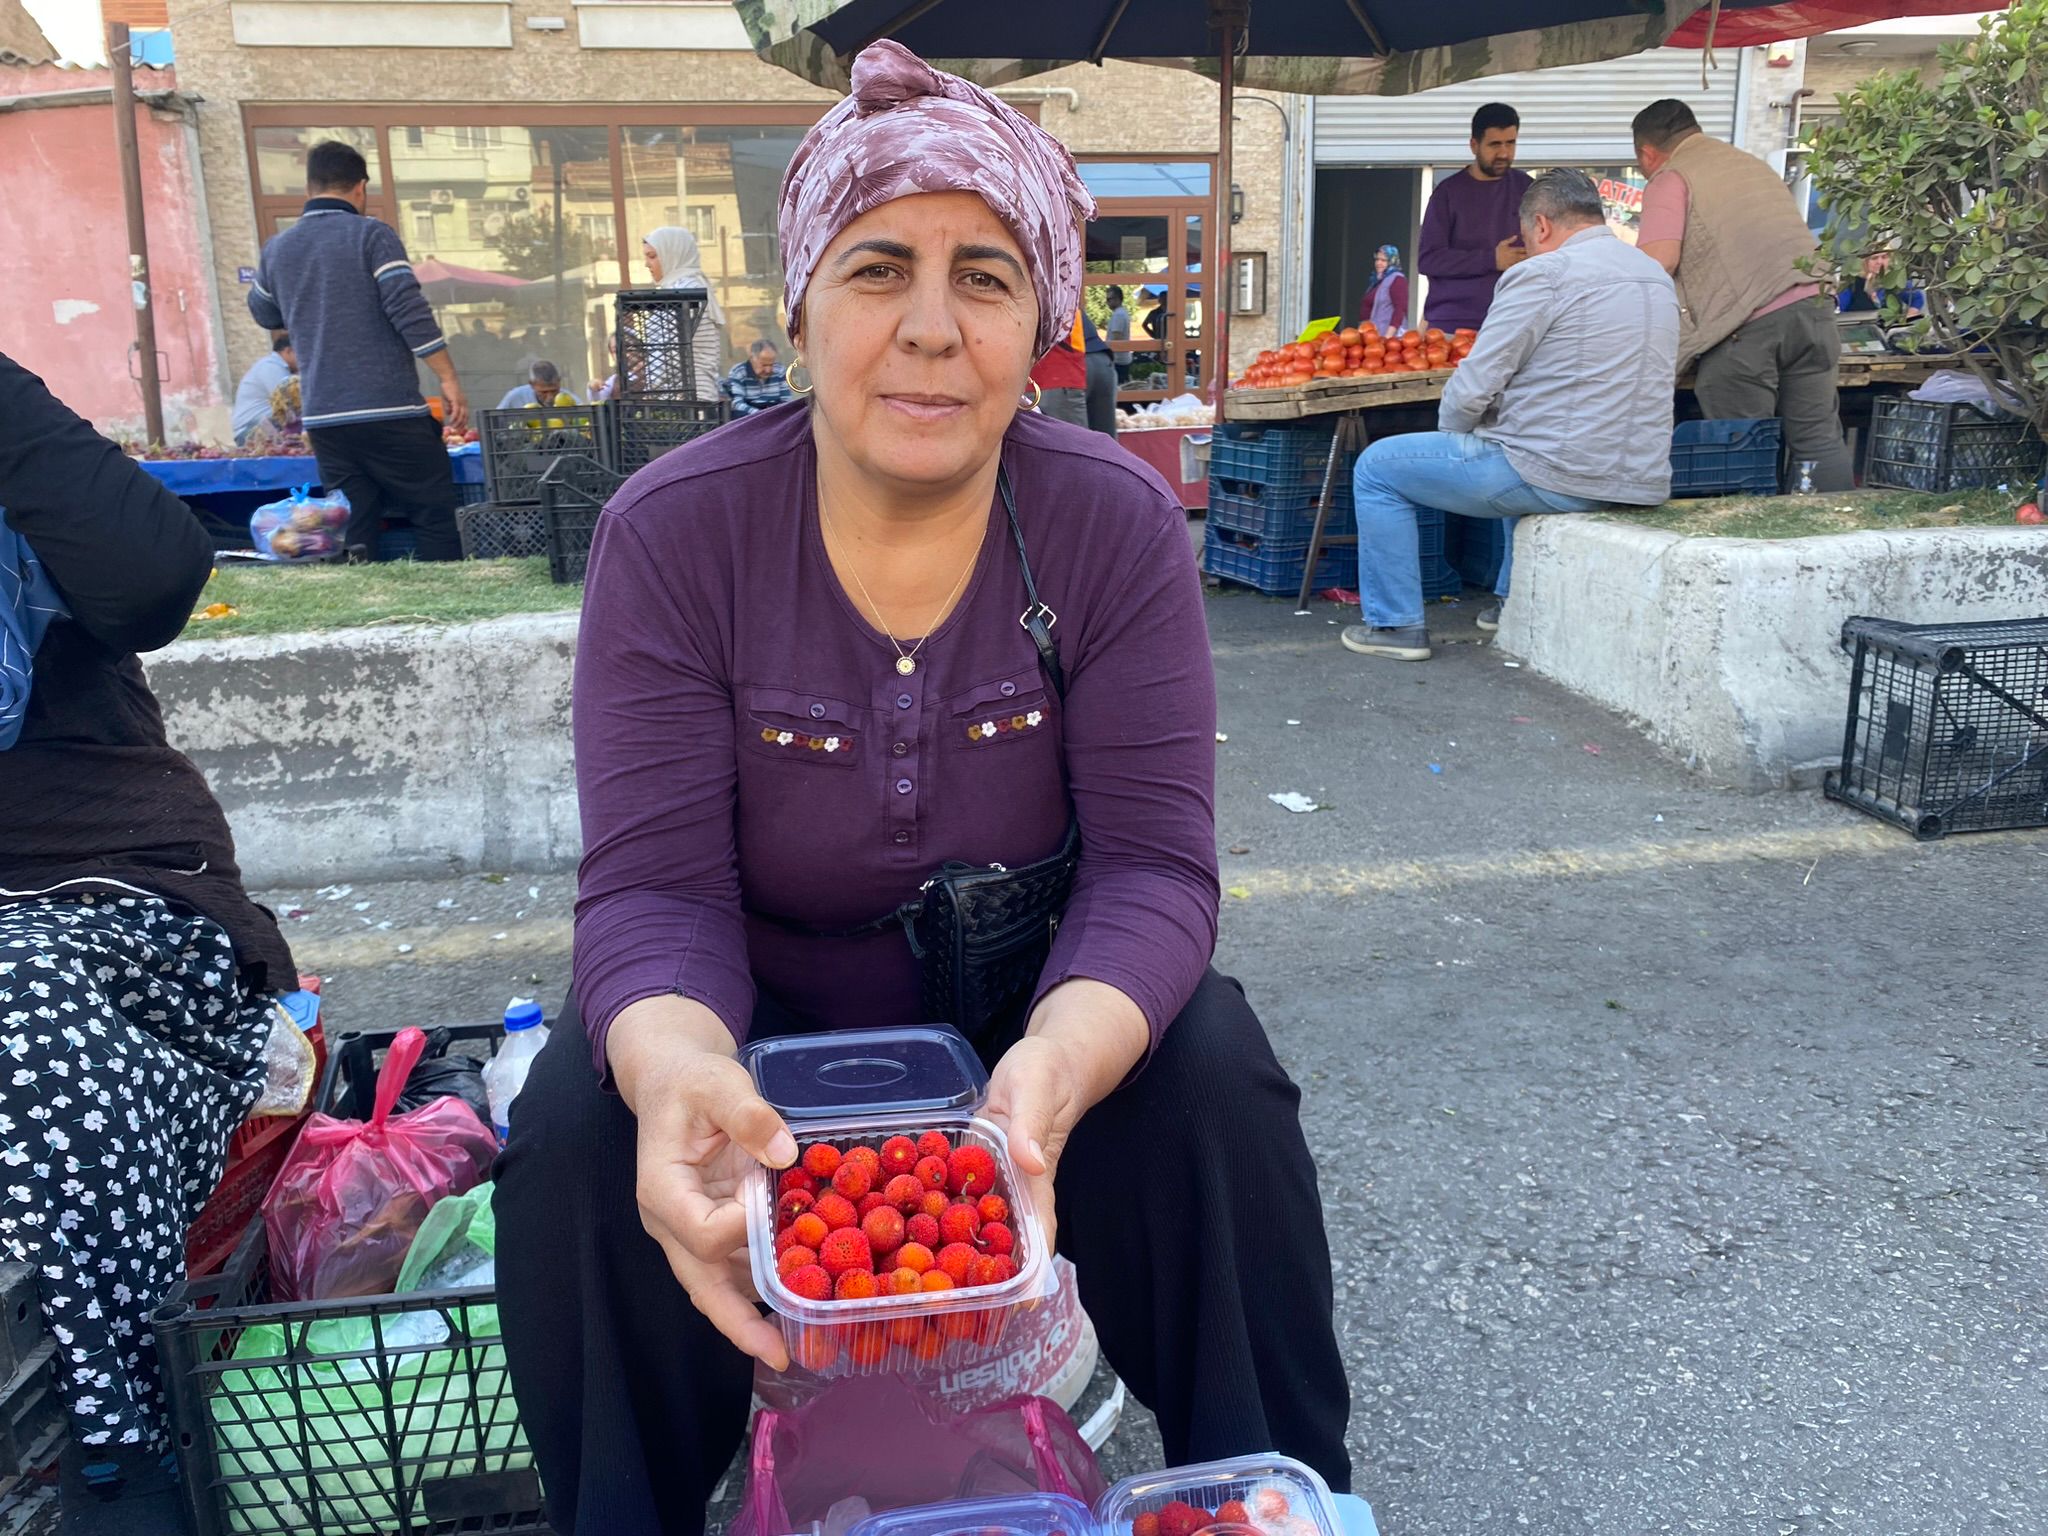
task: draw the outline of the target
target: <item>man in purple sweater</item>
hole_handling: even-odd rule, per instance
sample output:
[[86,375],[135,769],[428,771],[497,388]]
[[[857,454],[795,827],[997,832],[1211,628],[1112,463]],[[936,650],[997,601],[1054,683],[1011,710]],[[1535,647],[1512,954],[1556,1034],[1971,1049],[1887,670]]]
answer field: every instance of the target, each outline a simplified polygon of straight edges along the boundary
[[1528,256],[1520,240],[1520,206],[1532,178],[1514,168],[1520,117],[1511,105],[1489,102],[1474,113],[1471,135],[1472,163],[1434,189],[1428,202],[1420,233],[1417,269],[1428,281],[1425,323],[1448,332],[1483,325],[1499,275]]

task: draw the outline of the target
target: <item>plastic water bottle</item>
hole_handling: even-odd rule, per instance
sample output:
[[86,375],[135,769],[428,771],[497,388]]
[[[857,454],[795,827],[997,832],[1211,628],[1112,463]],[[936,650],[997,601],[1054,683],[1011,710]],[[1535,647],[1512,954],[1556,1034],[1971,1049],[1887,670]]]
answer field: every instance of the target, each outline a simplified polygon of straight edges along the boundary
[[1797,480],[1794,494],[1816,494],[1816,487],[1812,477],[1817,466],[1817,461],[1801,459],[1797,463]]
[[505,1038],[482,1073],[494,1128],[502,1146],[509,1135],[509,1108],[523,1087],[533,1061],[547,1041],[549,1034],[540,1006],[532,1001],[516,1000],[508,1007],[504,1016]]

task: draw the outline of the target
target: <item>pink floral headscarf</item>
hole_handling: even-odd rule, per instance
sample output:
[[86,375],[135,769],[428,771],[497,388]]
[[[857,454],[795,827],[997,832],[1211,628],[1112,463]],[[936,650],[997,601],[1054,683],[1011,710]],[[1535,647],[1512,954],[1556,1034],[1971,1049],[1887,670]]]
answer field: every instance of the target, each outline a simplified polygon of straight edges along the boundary
[[1046,132],[977,84],[933,69],[903,46],[886,38],[862,50],[851,68],[851,95],[817,123],[798,146],[782,185],[778,218],[791,328],[798,328],[803,300],[818,261],[831,242],[855,219],[899,197],[960,190],[981,196],[1021,246],[1038,302],[1037,356],[1069,334],[1082,292],[1081,223],[1095,216],[1095,205],[1065,148]]

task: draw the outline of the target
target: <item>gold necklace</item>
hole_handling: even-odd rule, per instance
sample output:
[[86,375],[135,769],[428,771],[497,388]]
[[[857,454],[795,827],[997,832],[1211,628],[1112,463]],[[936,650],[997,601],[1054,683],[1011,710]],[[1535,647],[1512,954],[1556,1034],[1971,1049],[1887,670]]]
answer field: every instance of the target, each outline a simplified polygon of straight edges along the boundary
[[[953,587],[916,644],[906,652],[886,624],[877,605],[865,585],[849,553],[848,570],[871,613],[877,630],[883,633],[897,654],[895,669],[899,675],[910,676],[916,671],[916,657],[929,641],[933,632],[951,608],[979,559],[979,544],[977,540],[976,549]],[[819,505],[821,524],[824,531],[837,537],[821,498]]]

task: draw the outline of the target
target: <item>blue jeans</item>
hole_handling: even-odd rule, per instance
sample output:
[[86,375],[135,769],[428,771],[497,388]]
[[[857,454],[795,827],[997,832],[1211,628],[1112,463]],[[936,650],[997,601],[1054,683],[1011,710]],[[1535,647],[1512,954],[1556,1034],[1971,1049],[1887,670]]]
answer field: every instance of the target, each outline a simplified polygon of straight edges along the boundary
[[1424,508],[1507,521],[1505,548],[1494,591],[1503,600],[1509,592],[1515,522],[1523,515],[1596,511],[1608,503],[1539,489],[1522,479],[1497,443],[1466,433],[1427,432],[1383,438],[1370,443],[1357,460],[1354,471],[1361,603],[1366,623],[1375,628],[1414,627],[1424,623],[1417,512]]

